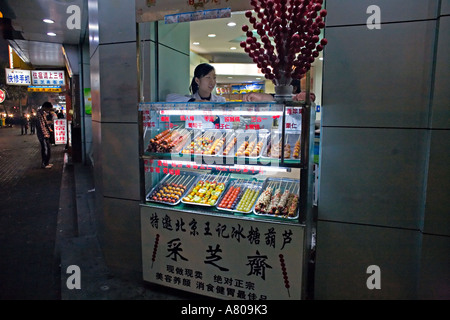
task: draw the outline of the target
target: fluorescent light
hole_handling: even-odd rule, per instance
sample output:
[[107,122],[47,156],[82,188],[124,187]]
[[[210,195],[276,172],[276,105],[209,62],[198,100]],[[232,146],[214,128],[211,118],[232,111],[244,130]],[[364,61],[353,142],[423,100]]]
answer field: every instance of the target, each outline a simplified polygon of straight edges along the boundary
[[[260,111],[242,110],[217,110],[212,111],[202,110],[183,110],[161,110],[159,111],[161,115],[181,115],[179,114],[186,115],[231,115],[252,116],[257,115],[278,116],[282,116],[283,112],[281,111],[259,110]],[[267,103],[270,104],[270,102]],[[191,104],[193,103],[188,103]]]
[[229,22],[228,24],[227,22],[227,26],[232,27],[236,26],[236,23],[234,22]]
[[230,47],[230,50],[236,50],[236,47]]
[[193,42],[193,45],[200,45],[200,42]]
[[210,38],[216,37],[216,34],[208,34],[208,37],[212,37]]
[[56,33],[50,32],[48,32],[47,35],[50,36],[56,36]]
[[55,21],[51,19],[43,19],[43,22],[50,24],[53,24]]

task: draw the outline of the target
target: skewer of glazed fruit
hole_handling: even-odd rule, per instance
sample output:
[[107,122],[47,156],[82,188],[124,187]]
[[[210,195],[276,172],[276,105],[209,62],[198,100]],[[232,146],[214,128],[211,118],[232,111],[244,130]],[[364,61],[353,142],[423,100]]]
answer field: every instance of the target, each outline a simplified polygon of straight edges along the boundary
[[236,180],[230,187],[222,199],[218,206],[220,208],[227,209],[231,210],[235,208],[236,204],[238,198],[241,193],[241,189],[240,184],[239,186],[241,180]]
[[150,196],[150,199],[161,202],[170,203],[174,203],[178,201],[194,178],[194,176],[189,177],[191,176],[187,175],[183,177],[181,175],[177,177],[173,176],[169,178],[166,182],[160,185],[154,190]]
[[271,182],[260,195],[255,205],[255,212],[262,214],[280,215],[284,217],[293,217],[297,214],[298,200],[298,189],[292,193],[291,188],[295,185],[291,185],[288,190],[287,188],[282,193],[281,183],[279,184],[277,189],[273,193],[274,186],[274,182]]
[[278,204],[281,198],[282,193],[281,188],[281,182],[280,182],[277,189],[275,191],[273,196],[272,196],[270,204],[268,209],[266,212],[268,213],[275,214],[277,209],[278,209]]
[[294,148],[293,156],[296,160],[297,159],[300,157],[300,137],[296,142]]
[[285,190],[282,195],[277,205],[277,210],[276,208],[275,214],[278,215],[282,213],[283,209],[287,206],[287,202],[291,193],[290,190],[286,189]]
[[[281,158],[281,141],[277,142],[279,143],[274,143],[272,140],[268,148],[267,154],[269,157],[276,158]],[[283,147],[284,157],[285,159],[289,159],[291,156],[291,145],[286,141],[284,148]]]
[[259,213],[265,213],[267,208],[270,204],[271,199],[272,195],[272,186],[273,182],[270,182],[268,186],[266,188],[260,195],[255,205],[255,211]]
[[218,153],[221,149],[226,140],[226,136],[222,136],[219,138],[214,140],[214,141],[211,146],[208,150],[203,153],[206,155],[214,155]]
[[260,153],[262,149],[264,142],[263,140],[262,140],[258,142],[256,146],[252,151],[250,155],[250,156],[255,157],[259,156]]
[[194,139],[191,143],[184,147],[182,151],[183,154],[208,154],[207,152],[214,150],[213,145],[216,140],[218,140],[214,135],[208,134],[202,134],[195,138]]
[[174,128],[172,129],[168,129],[155,136],[154,138],[150,140],[147,150],[149,152],[163,152],[161,153],[176,151],[180,149],[183,146],[190,134],[186,129],[178,128]]
[[238,210],[236,211],[245,212],[250,212],[253,205],[257,199],[259,192],[259,188],[258,184],[255,185],[256,182],[254,181],[251,186],[246,189],[236,208]]
[[292,197],[290,198],[288,203],[287,206],[288,212],[287,210],[287,215],[288,217],[292,217],[296,215],[298,204],[299,197],[298,194],[298,188],[297,191],[294,193],[292,193]]
[[228,180],[228,177],[220,177],[220,173],[211,182],[209,176],[207,176],[203,179],[200,179],[188,195],[183,198],[183,202],[205,205],[214,206],[221,194],[225,188],[226,181]]
[[228,144],[223,152],[223,155],[229,155],[230,151],[232,150],[237,141],[237,137],[233,137],[232,141],[228,143]]
[[244,153],[249,144],[249,142],[248,141],[244,141],[238,149],[235,155],[238,156],[244,156]]

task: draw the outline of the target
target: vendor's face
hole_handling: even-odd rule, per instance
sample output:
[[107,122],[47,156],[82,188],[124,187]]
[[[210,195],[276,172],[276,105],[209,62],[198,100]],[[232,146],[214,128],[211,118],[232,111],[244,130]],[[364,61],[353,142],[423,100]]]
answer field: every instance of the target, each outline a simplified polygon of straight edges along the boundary
[[199,92],[200,96],[205,97],[209,96],[212,91],[216,85],[216,77],[215,70],[213,70],[206,75],[200,78],[196,78],[196,81],[199,86]]

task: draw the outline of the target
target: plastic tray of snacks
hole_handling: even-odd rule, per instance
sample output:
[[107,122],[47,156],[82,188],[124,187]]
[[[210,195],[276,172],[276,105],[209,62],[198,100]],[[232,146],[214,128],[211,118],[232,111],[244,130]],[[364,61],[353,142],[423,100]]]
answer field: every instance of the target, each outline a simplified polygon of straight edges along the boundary
[[193,182],[197,180],[200,174],[195,172],[184,172],[179,175],[167,175],[147,194],[146,201],[156,202],[169,205],[177,205],[185,195],[191,186]]
[[197,129],[191,140],[185,144],[180,152],[181,154],[196,155],[214,155],[221,151],[226,136],[224,131],[216,129],[209,129],[200,132]]
[[268,130],[236,130],[233,139],[227,139],[222,151],[219,154],[219,156],[230,157],[235,158],[258,159],[261,155],[264,147],[267,143],[268,138],[269,134]]
[[186,195],[181,199],[181,203],[194,205],[211,207],[215,206],[217,202],[219,202],[225,191],[229,180],[229,176],[220,174],[216,175],[212,174],[203,174],[194,181]]
[[237,180],[230,181],[228,187],[220,201],[216,204],[217,209],[237,213],[251,213],[255,202],[259,195],[261,189],[263,185],[264,181],[251,180],[243,179],[235,179]]
[[253,212],[255,215],[281,218],[286,219],[296,219],[299,215],[298,202],[299,198],[299,180],[291,179],[287,179],[267,178],[264,183],[258,198],[253,208]]
[[[286,132],[285,136],[284,157],[285,160],[289,160],[300,161],[300,134],[292,132]],[[281,142],[281,133],[274,131],[267,140],[266,146],[262,152],[262,159],[281,159],[281,154],[280,150]]]
[[175,128],[167,129],[156,135],[149,141],[146,151],[148,152],[161,153],[179,153],[187,142],[191,140],[191,136],[192,132],[190,130],[180,127],[173,127]]

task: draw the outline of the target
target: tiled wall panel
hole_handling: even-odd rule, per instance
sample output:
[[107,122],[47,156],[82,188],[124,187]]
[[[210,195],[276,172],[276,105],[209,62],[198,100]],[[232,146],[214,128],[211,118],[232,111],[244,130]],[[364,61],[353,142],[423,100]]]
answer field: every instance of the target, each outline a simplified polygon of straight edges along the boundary
[[422,213],[424,172],[427,136],[424,130],[381,129],[367,128],[336,128],[322,127],[322,135],[320,176],[319,219],[353,223],[369,224],[393,227],[419,229]]
[[432,102],[432,120],[431,127],[437,129],[450,129],[450,49],[450,16],[449,16],[439,18],[439,34],[437,46],[435,79],[434,84],[434,93]]
[[450,236],[450,147],[450,130],[433,130],[431,133],[431,143],[427,184],[427,196],[425,210],[424,232],[437,235],[443,235]]
[[[315,286],[315,300],[322,300],[326,299],[335,300],[363,300],[368,299],[375,300],[398,299],[402,300],[417,299],[417,293],[416,289],[419,267],[421,232],[412,230],[387,228],[341,223],[319,221],[317,228],[317,263],[314,282]],[[368,289],[367,280],[374,272],[367,273],[367,268],[373,265],[378,266],[380,271],[380,289]]]
[[322,126],[392,127],[417,128],[424,128],[428,126],[429,100],[431,89],[432,65],[434,42],[435,21],[421,21],[415,22],[384,25],[381,30],[369,30],[364,26],[328,28],[325,33],[328,42],[324,55],[323,95],[322,104],[328,108],[322,115]]
[[326,8],[328,12],[326,22],[328,26],[350,25],[361,24],[366,24],[369,17],[373,15],[373,11],[367,9],[373,5],[379,6],[381,23],[430,19],[436,19],[438,12],[438,0],[358,0],[326,0]]
[[140,186],[138,138],[138,128],[136,124],[114,123],[102,123],[102,141],[101,150],[103,157],[102,169],[103,175],[103,196],[124,199],[140,200]]
[[101,122],[129,122],[137,124],[138,119],[137,114],[138,109],[137,104],[138,98],[137,83],[136,46],[136,42],[126,42],[128,43],[105,44],[99,46],[100,64],[100,71],[101,77],[100,81],[101,99]]

